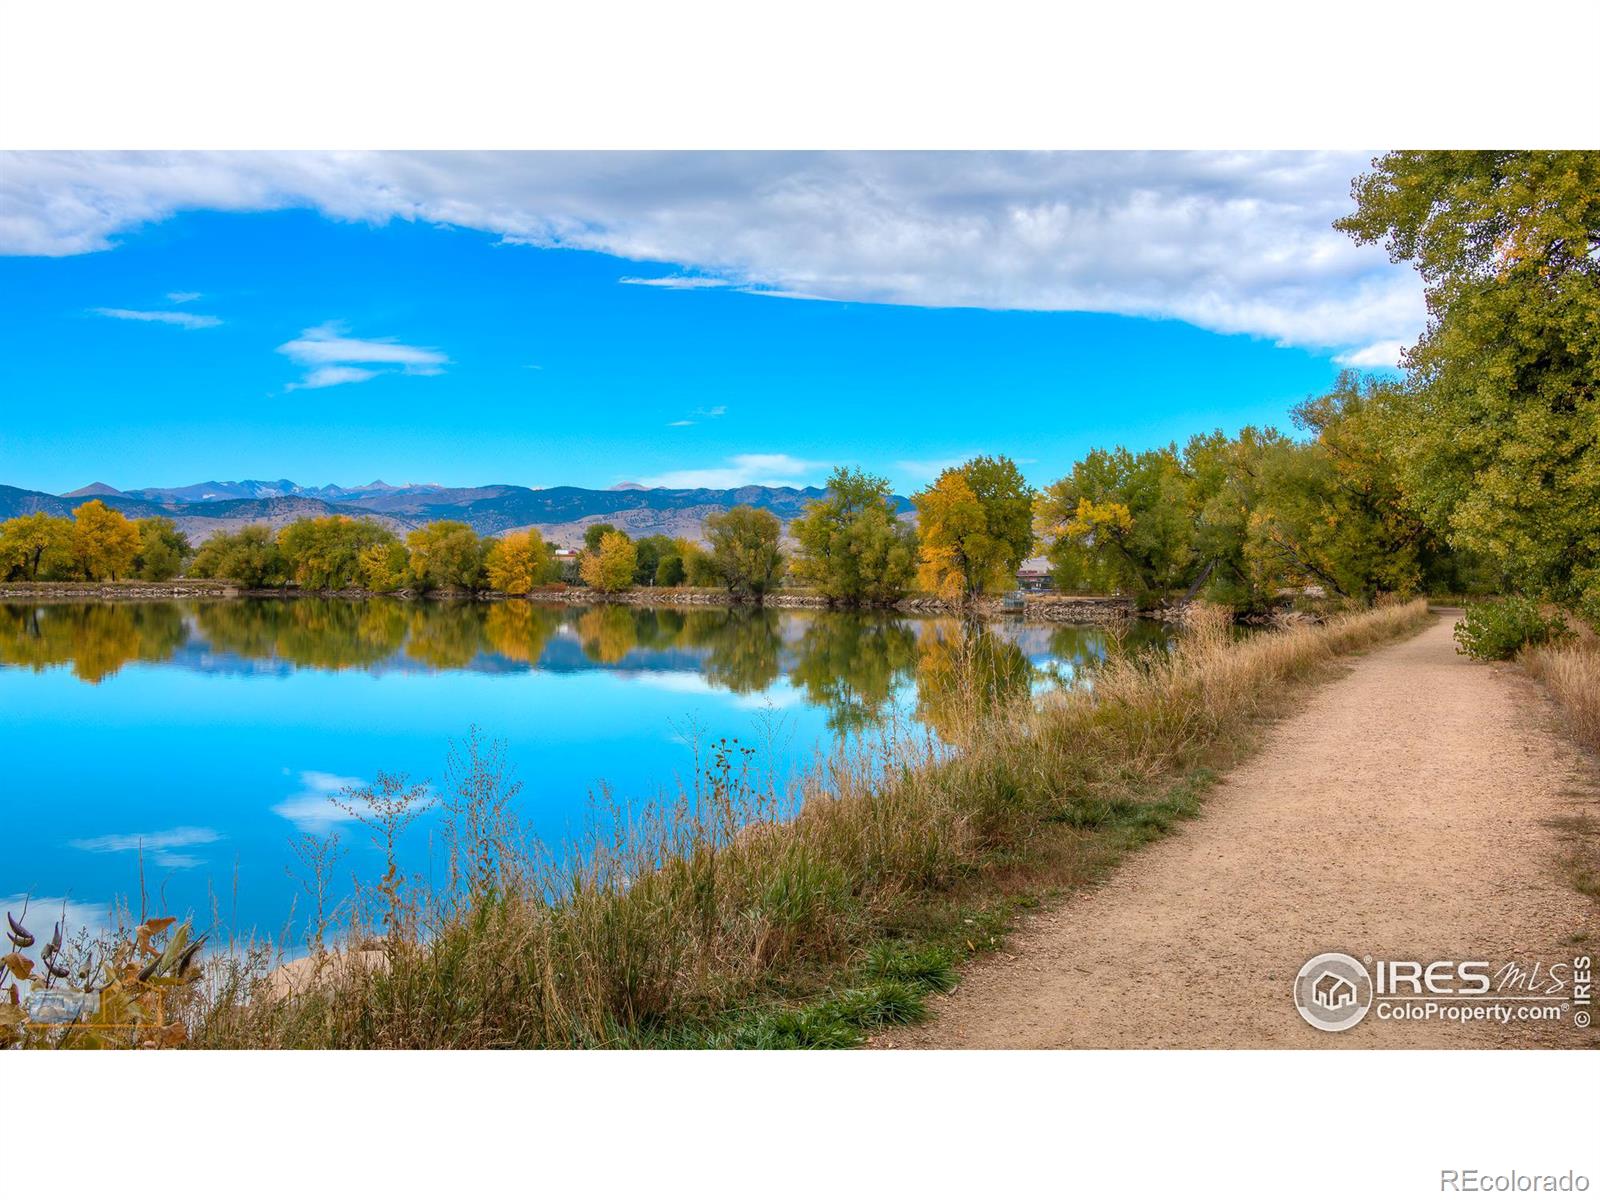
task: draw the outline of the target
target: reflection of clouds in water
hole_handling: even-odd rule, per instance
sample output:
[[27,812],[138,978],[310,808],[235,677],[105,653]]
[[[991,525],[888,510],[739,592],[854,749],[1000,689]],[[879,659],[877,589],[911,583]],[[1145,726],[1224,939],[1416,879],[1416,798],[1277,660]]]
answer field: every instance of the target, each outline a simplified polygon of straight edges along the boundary
[[765,692],[750,694],[735,694],[730,697],[731,704],[737,708],[747,710],[784,709],[804,705],[806,697],[802,690],[787,684],[775,684]]
[[205,860],[192,855],[175,852],[185,848],[212,844],[223,836],[215,830],[205,827],[183,826],[161,831],[125,834],[111,834],[90,838],[73,840],[69,844],[72,848],[91,853],[143,853],[154,865],[170,869],[187,869],[202,865]]
[[625,676],[629,683],[654,690],[688,695],[708,695],[725,692],[725,688],[717,687],[699,673],[686,671],[668,671],[664,672],[628,672]]
[[327,834],[337,825],[358,819],[359,803],[346,800],[351,808],[342,808],[331,799],[348,788],[366,787],[366,780],[315,770],[298,772],[301,789],[273,807],[272,811],[291,822],[301,832]]

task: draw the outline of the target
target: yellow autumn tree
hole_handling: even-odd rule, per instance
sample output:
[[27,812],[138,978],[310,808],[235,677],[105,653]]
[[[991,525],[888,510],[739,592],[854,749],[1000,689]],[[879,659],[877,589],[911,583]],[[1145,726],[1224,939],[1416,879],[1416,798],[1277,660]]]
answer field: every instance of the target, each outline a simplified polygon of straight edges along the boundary
[[537,529],[508,533],[492,543],[486,559],[487,578],[491,589],[510,594],[525,594],[554,577],[555,567],[553,558],[542,536]]
[[597,549],[584,554],[580,567],[580,574],[585,584],[598,591],[608,593],[624,591],[632,586],[637,565],[636,551],[633,542],[623,532],[611,531],[602,535]]
[[1019,558],[1010,541],[993,534],[988,512],[961,469],[949,469],[942,473],[929,488],[912,498],[917,510],[920,550],[918,581],[923,589],[953,601],[973,599],[987,592],[1002,590],[1007,584]]
[[93,499],[75,509],[72,540],[73,556],[84,576],[90,580],[115,580],[131,576],[143,542],[137,526],[119,512],[109,508],[101,500]]

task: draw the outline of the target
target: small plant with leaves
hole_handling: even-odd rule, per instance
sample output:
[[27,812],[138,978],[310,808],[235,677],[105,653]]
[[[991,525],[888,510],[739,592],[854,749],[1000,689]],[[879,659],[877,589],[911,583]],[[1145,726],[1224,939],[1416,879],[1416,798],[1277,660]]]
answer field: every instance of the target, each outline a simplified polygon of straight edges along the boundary
[[206,939],[193,937],[190,924],[171,917],[145,919],[129,936],[119,934],[93,943],[66,943],[62,918],[34,960],[23,952],[33,947],[38,939],[26,926],[26,907],[20,919],[7,913],[7,933],[12,949],[0,962],[0,1045],[39,1048],[165,1048],[185,1045],[189,1031],[177,1012],[189,999],[202,971],[198,959]]
[[1512,597],[1468,606],[1464,617],[1454,626],[1454,633],[1460,652],[1481,660],[1509,660],[1525,648],[1563,641],[1570,633],[1562,616],[1546,617],[1537,603],[1524,598]]

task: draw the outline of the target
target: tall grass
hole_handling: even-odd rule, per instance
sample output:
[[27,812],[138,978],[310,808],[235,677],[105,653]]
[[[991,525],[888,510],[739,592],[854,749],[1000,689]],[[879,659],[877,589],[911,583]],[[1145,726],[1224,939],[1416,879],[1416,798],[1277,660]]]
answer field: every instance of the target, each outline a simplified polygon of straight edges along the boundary
[[1549,645],[1531,647],[1522,653],[1521,662],[1528,672],[1544,684],[1558,704],[1574,735],[1592,749],[1600,752],[1600,640],[1591,636]]
[[611,812],[586,843],[557,853],[523,839],[509,816],[508,784],[493,749],[472,741],[461,752],[448,804],[454,868],[438,892],[382,893],[384,912],[409,914],[379,941],[356,920],[341,950],[320,948],[296,973],[265,976],[222,958],[187,1015],[196,1045],[259,1047],[835,1046],[852,1044],[866,1029],[918,1019],[926,991],[951,986],[958,957],[996,943],[1014,906],[1086,879],[1193,811],[1208,772],[1238,760],[1262,722],[1341,656],[1410,633],[1428,619],[1420,600],[1234,641],[1223,614],[1200,612],[1169,653],[1109,658],[1085,683],[1006,705],[994,702],[982,654],[952,655],[962,700],[944,720],[940,747],[895,728],[819,763],[792,793],[773,787],[747,749],[726,741],[707,748],[702,770],[671,804]]

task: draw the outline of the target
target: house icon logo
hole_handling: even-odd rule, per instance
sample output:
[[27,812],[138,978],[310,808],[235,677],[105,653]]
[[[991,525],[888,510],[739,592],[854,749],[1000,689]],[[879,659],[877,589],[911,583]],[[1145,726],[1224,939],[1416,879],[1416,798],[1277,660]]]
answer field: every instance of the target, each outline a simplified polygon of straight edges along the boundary
[[1295,979],[1293,993],[1296,1009],[1309,1025],[1327,1032],[1339,1032],[1352,1028],[1364,1018],[1373,1001],[1372,980],[1365,966],[1358,960],[1347,954],[1333,952],[1316,955],[1303,965]]

